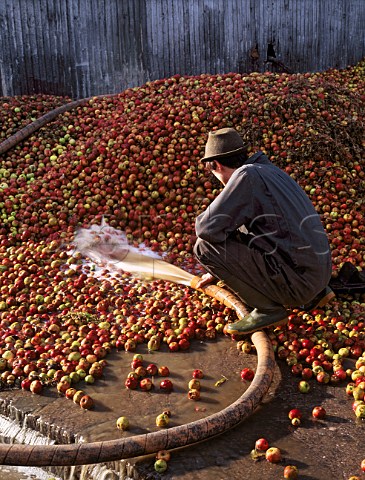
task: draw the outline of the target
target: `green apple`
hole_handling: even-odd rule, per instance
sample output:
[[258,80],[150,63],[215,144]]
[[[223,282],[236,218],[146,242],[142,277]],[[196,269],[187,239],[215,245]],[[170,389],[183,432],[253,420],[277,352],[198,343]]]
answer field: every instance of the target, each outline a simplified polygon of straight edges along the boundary
[[163,428],[168,426],[170,420],[167,414],[162,413],[156,417],[156,425]]
[[165,472],[167,469],[167,462],[164,460],[160,459],[155,461],[154,468],[156,472],[161,473]]
[[72,384],[78,383],[80,380],[80,376],[78,372],[74,371],[75,372],[71,372],[69,375]]
[[300,392],[301,393],[308,393],[310,389],[310,386],[308,382],[304,380],[303,380],[298,383],[298,388]]
[[129,428],[129,421],[127,417],[123,416],[122,416],[118,418],[116,424],[118,429],[121,430],[128,430]]
[[52,379],[54,376],[56,372],[56,370],[54,369],[49,369],[47,373],[48,378]]
[[76,371],[76,372],[79,376],[80,379],[84,379],[87,375],[87,373],[84,369],[80,368],[79,367]]
[[93,384],[95,381],[95,377],[92,375],[89,374],[85,376],[84,381],[89,384]]
[[360,404],[360,405],[357,406],[355,410],[355,414],[357,418],[365,418],[365,405]]
[[68,360],[71,361],[76,361],[78,362],[80,360],[81,356],[82,355],[78,352],[75,351],[71,352],[68,356]]

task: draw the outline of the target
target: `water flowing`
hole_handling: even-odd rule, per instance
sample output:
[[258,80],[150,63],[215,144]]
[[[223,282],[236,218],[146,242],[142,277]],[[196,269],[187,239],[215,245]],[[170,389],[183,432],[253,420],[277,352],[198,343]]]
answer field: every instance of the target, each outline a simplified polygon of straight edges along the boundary
[[162,257],[142,244],[137,247],[129,245],[125,233],[110,226],[103,220],[101,225],[92,225],[91,227],[78,229],[75,235],[74,243],[77,251],[97,263],[106,265],[113,271],[118,272],[122,271],[130,273],[146,280],[160,279],[188,286],[190,286],[193,275],[178,267],[165,261]]

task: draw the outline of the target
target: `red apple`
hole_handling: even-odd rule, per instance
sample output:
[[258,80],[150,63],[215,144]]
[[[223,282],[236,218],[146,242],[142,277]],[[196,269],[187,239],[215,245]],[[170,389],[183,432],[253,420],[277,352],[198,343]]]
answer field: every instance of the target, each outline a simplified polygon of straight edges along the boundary
[[138,379],[134,377],[128,377],[125,381],[125,387],[128,389],[136,389],[138,386]]
[[39,394],[42,392],[43,386],[42,382],[40,380],[36,379],[31,382],[29,388],[31,392],[35,394]]
[[311,368],[307,367],[303,368],[303,369],[301,373],[301,376],[303,380],[308,380],[313,377],[313,372]]
[[73,398],[77,391],[75,388],[71,387],[72,388],[68,388],[65,392],[65,397],[68,399],[73,400]]
[[152,364],[147,365],[146,370],[146,371],[149,375],[153,376],[157,375],[158,371],[158,368],[156,364],[150,363]]
[[315,406],[312,411],[312,415],[313,417],[318,419],[322,419],[326,417],[326,411],[324,407],[320,406]]
[[168,367],[166,366],[160,366],[158,369],[158,371],[159,375],[165,377],[169,376],[170,372]]
[[145,391],[149,391],[152,389],[153,385],[152,380],[149,378],[144,378],[140,381],[139,385],[141,389],[141,390]]
[[161,450],[156,453],[156,460],[163,460],[166,462],[170,461],[171,455],[170,451],[166,450]]
[[339,379],[341,381],[342,381],[346,380],[347,376],[346,370],[342,369],[344,368],[340,368],[334,372],[333,375]]
[[245,381],[252,381],[254,377],[255,373],[254,372],[251,368],[245,368],[241,370],[240,375],[242,380]]
[[202,379],[204,376],[203,371],[199,369],[194,369],[192,375],[192,377],[198,379]]
[[180,350],[180,347],[178,342],[176,341],[171,341],[168,345],[169,351],[174,352],[176,352]]
[[292,374],[296,376],[301,376],[303,371],[303,365],[301,363],[297,363],[293,365],[292,364],[291,370]]
[[259,451],[265,451],[269,448],[269,444],[267,440],[264,438],[259,438],[255,443],[255,449]]
[[179,348],[181,350],[188,350],[190,348],[190,344],[189,340],[185,338],[180,338],[178,342]]
[[284,474],[283,472],[284,479],[297,479],[298,477],[298,468],[295,466],[291,465],[287,465],[284,469]]
[[70,382],[66,380],[61,380],[57,383],[56,387],[58,392],[62,394],[66,394],[65,393],[71,386]]
[[291,421],[294,418],[302,419],[302,412],[298,409],[291,409],[289,412],[288,416]]
[[330,379],[330,375],[327,372],[323,371],[321,372],[319,372],[316,376],[317,381],[320,383],[329,383]]
[[141,359],[137,358],[135,359],[133,359],[131,363],[131,368],[134,369],[143,365],[143,361]]
[[271,447],[267,449],[265,455],[266,460],[270,462],[271,463],[279,463],[282,459],[282,457],[280,449],[276,447]]
[[357,408],[359,406],[365,406],[365,402],[362,400],[355,400],[352,404],[352,409],[355,413]]
[[26,378],[21,381],[21,388],[24,390],[30,390],[30,386],[32,382],[32,380],[28,378]]
[[93,408],[94,406],[94,402],[92,398],[88,395],[84,395],[80,400],[80,402],[79,404],[82,409],[88,410]]
[[164,391],[169,393],[170,392],[173,390],[173,386],[172,382],[168,379],[161,380],[159,388]]

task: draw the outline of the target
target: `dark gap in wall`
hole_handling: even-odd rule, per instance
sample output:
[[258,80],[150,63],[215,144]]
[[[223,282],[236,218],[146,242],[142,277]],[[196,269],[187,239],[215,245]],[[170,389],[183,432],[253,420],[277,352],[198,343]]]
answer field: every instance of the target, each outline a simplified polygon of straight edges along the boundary
[[272,43],[268,43],[267,52],[267,56],[268,60],[271,56],[271,58],[276,58],[276,56],[274,46]]

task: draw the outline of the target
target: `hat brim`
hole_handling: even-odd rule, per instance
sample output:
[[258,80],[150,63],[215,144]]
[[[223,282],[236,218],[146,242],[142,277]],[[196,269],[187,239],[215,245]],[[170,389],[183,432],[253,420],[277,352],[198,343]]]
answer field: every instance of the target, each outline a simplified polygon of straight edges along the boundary
[[213,155],[204,156],[201,160],[202,162],[206,162],[217,159],[226,157],[233,156],[242,152],[245,151],[246,146],[244,146],[237,149],[229,151],[224,153]]

